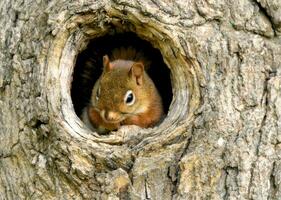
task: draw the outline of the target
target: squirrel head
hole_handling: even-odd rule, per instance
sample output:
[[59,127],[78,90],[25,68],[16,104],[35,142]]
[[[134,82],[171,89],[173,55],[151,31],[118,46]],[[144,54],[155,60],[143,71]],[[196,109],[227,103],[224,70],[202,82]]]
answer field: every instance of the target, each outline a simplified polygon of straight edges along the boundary
[[100,115],[103,120],[108,123],[119,123],[129,117],[143,113],[147,111],[149,104],[151,81],[145,71],[143,63],[126,60],[115,60],[110,62],[109,58],[106,54],[103,58],[103,73],[97,81],[93,89],[91,99],[91,105]]

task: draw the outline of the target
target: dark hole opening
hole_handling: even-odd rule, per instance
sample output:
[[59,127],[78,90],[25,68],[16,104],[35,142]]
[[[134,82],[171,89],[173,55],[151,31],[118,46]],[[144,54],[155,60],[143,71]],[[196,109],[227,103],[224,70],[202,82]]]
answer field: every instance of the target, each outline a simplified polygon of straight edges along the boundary
[[139,38],[136,34],[132,33],[121,33],[123,34],[106,35],[102,37],[96,38],[90,41],[86,49],[80,53],[77,57],[76,65],[74,69],[72,87],[71,91],[71,95],[75,111],[78,116],[80,116],[84,107],[89,103],[92,89],[96,81],[102,73],[102,57],[106,54],[110,55],[113,49],[123,47],[133,47],[138,51],[142,51],[144,55],[151,63],[150,67],[146,70],[147,72],[154,82],[162,98],[165,113],[167,114],[172,98],[172,90],[170,76],[170,71],[164,62],[161,54],[159,50],[153,47],[149,42]]

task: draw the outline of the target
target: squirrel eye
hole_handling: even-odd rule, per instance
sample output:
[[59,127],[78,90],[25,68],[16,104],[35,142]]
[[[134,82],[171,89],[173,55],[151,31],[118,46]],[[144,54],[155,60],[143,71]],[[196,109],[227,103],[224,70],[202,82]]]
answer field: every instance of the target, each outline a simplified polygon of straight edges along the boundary
[[128,90],[125,95],[124,100],[125,104],[129,106],[133,105],[135,101],[135,97],[132,91],[130,90]]
[[98,101],[99,100],[100,92],[100,86],[97,90],[96,95],[96,100]]

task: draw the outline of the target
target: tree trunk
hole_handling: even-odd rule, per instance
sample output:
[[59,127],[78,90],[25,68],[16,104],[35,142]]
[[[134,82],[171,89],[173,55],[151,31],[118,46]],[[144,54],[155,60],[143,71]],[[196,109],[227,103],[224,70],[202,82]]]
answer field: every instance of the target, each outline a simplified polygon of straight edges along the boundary
[[[81,1],[1,0],[0,35],[0,175],[0,199],[232,199],[281,199],[281,37],[281,0],[196,0],[180,1],[156,0],[150,1],[128,0]],[[106,34],[113,30],[134,32],[141,38],[146,40],[161,51],[165,62],[170,67],[173,92],[173,99],[167,116],[160,126],[149,129],[143,129],[133,126],[124,126],[117,132],[101,136],[88,130],[74,112],[70,95],[72,74],[77,54],[85,49],[89,40]]]

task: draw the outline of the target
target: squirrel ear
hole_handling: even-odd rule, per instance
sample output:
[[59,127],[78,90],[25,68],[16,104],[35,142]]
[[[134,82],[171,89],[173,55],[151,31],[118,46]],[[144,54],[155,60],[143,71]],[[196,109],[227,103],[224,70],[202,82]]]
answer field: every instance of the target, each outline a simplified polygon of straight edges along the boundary
[[137,84],[140,85],[143,83],[143,79],[144,65],[142,63],[138,62],[136,63],[134,63],[131,68],[130,70],[130,74],[133,79],[135,79]]
[[108,55],[104,55],[103,58],[103,65],[104,71],[108,72],[109,71],[112,69],[112,64],[111,66],[110,61]]

